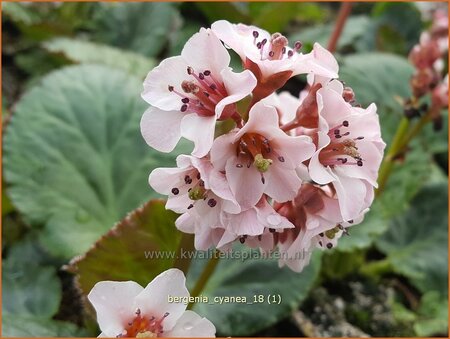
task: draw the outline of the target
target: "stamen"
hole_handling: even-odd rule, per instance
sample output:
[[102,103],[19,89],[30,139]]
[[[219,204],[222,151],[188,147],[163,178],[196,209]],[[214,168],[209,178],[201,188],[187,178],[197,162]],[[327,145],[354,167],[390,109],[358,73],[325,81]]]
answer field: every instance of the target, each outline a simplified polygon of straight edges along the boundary
[[179,193],[179,189],[177,188],[173,188],[171,191],[174,195],[178,195]]
[[186,97],[181,100],[181,101],[186,104],[189,103],[189,98]]
[[210,206],[212,208],[216,206],[217,202],[215,199],[209,199],[208,202],[208,206]]
[[326,247],[329,249],[331,249],[333,247],[332,243],[327,243]]
[[278,160],[281,162],[285,162],[285,160],[283,156],[278,156]]
[[186,175],[184,179],[185,183],[187,184],[191,184],[192,182],[192,180],[190,176],[188,175]]

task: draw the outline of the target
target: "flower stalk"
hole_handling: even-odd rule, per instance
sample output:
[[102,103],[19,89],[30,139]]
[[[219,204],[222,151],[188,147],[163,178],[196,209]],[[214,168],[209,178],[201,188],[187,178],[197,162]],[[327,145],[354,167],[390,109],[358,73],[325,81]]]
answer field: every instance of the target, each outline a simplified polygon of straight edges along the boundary
[[[209,260],[202,272],[193,289],[191,295],[191,297],[196,297],[200,295],[215,270],[216,267],[219,262],[220,256],[219,257],[219,252],[216,250],[213,255]],[[195,303],[190,303],[187,308],[188,309],[192,309]]]

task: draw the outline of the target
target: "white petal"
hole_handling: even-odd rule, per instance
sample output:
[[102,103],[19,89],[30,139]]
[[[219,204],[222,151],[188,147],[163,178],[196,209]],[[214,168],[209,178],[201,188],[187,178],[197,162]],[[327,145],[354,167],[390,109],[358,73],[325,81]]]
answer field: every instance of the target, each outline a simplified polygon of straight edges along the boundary
[[215,34],[209,29],[202,28],[199,32],[193,35],[186,43],[181,53],[181,55],[188,64],[193,67],[195,72],[202,72],[205,70],[211,71],[213,75],[218,76],[223,69],[228,68],[230,61],[230,56],[226,49]]
[[278,135],[277,131],[278,132],[283,133],[279,128],[279,118],[275,107],[266,105],[261,102],[257,102],[251,109],[249,113],[249,119],[242,129],[240,129],[235,138],[237,139],[241,137],[246,133],[251,132],[258,133],[264,136],[270,140],[273,134]]
[[[228,160],[225,168],[226,174],[231,190],[234,195],[236,200],[243,210],[253,207],[260,199],[268,182],[262,183],[261,174],[252,164],[248,168],[246,164],[240,164],[237,158],[234,156]],[[237,168],[236,164],[243,165]]]
[[193,216],[188,213],[184,213],[177,218],[175,222],[176,227],[181,231],[186,233],[193,234],[195,230],[195,220]]
[[170,269],[159,274],[152,282],[151,281],[143,291],[136,296],[135,301],[135,308],[140,308],[142,315],[153,316],[158,319],[164,316],[166,312],[170,314],[163,320],[163,330],[167,331],[172,329],[187,307],[184,303],[168,303],[168,296],[177,297],[188,297],[189,293],[185,286],[185,277],[182,271],[178,269]]
[[155,168],[150,174],[149,179],[149,183],[152,188],[157,192],[164,195],[170,195],[172,188],[176,187],[181,183],[185,183],[181,181],[184,177],[187,170],[184,168]]
[[341,209],[342,216],[345,222],[346,221],[355,219],[369,206],[365,206],[365,200],[367,192],[367,188],[363,180],[350,178],[342,176],[340,176],[339,179],[333,182],[333,186],[335,187]]
[[188,337],[192,338],[211,337],[215,337],[216,330],[214,325],[207,319],[203,318],[193,311],[187,310],[182,315],[176,324],[174,328],[170,331],[163,333],[165,337]]
[[155,107],[151,107],[146,110],[141,119],[140,124],[141,133],[147,144],[152,147],[161,152],[171,152],[177,144],[181,136],[180,128],[182,119],[185,115],[178,111],[164,111]]
[[202,157],[206,155],[210,150],[212,146],[214,137],[216,117],[203,117],[198,115],[194,113],[195,114],[189,114],[184,117],[181,124],[181,135],[187,139],[193,141],[195,145],[192,155],[198,157]]
[[189,81],[193,79],[192,76],[187,74],[187,64],[183,58],[179,56],[164,59],[164,60],[148,74],[144,82],[144,89],[141,95],[143,99],[153,106],[169,111],[174,110],[180,110],[181,106],[182,106],[181,97],[174,92],[169,91],[168,87],[171,86],[180,93],[184,93],[181,87],[181,83],[185,80]]
[[234,155],[236,147],[233,143],[235,140],[236,132],[232,131],[219,137],[214,140],[212,148],[210,154],[211,161],[216,171],[221,171],[225,170],[225,166],[228,159]]
[[249,95],[255,87],[257,83],[257,81],[253,73],[248,70],[246,70],[240,73],[236,73],[229,69],[225,69],[221,72],[221,76],[228,94],[228,96],[221,100],[216,106],[215,111],[217,116],[219,117],[226,106],[232,103],[235,103]]
[[115,337],[122,332],[130,318],[133,318],[135,310],[133,305],[134,299],[143,289],[143,287],[132,281],[123,282],[101,281],[94,286],[88,295],[88,299],[96,310],[98,325],[106,337]]
[[296,195],[301,185],[301,181],[296,172],[295,169],[288,169],[284,168],[277,163],[273,163],[268,170],[266,178],[267,186],[264,192],[276,201],[279,202],[285,202],[294,198]]

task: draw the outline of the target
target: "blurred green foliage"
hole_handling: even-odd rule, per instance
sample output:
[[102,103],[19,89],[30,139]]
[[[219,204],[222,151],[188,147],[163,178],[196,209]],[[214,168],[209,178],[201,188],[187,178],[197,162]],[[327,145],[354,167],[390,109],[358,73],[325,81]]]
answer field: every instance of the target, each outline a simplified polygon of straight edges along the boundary
[[[85,292],[98,280],[112,279],[135,280],[143,285],[172,263],[166,261],[156,268],[148,259],[134,257],[131,248],[157,248],[173,249],[179,240],[155,231],[155,224],[167,223],[166,231],[173,227],[173,218],[156,202],[144,206],[144,217],[134,210],[156,195],[147,185],[148,173],[157,166],[174,166],[176,154],[187,152],[192,146],[185,141],[170,155],[150,150],[139,135],[139,120],[147,105],[140,99],[141,83],[147,72],[162,59],[179,53],[187,39],[200,28],[220,19],[257,25],[272,32],[281,31],[293,41],[300,40],[307,52],[315,41],[326,46],[336,19],[339,3],[276,2],[170,3],[32,3],[7,2],[2,5],[2,79],[2,120],[4,131],[2,213],[3,223],[3,336],[95,336],[99,333],[86,313],[71,305],[68,314],[64,300],[83,300],[74,282],[75,277]],[[444,129],[436,134],[429,125],[411,144],[405,158],[398,161],[385,191],[375,202],[363,223],[350,229],[350,236],[342,238],[338,247],[323,255],[317,253],[309,267],[300,274],[278,268],[276,263],[266,260],[222,261],[203,293],[210,296],[269,294],[283,294],[282,305],[243,306],[230,304],[220,306],[197,304],[196,310],[216,323],[220,336],[252,335],[272,327],[271,335],[290,335],[283,322],[319,285],[326,286],[332,295],[336,280],[345,285],[349,277],[386,285],[401,279],[403,287],[396,290],[391,307],[398,328],[369,334],[390,336],[401,327],[408,335],[429,336],[446,334],[448,325],[447,280],[447,191],[448,113],[444,112]],[[402,100],[409,96],[409,78],[413,71],[406,57],[427,24],[415,3],[355,3],[337,46],[341,79],[354,88],[357,101],[365,107],[372,102],[377,103],[384,140],[389,144],[402,116]],[[95,243],[103,250],[91,249],[86,256],[70,268],[79,275],[71,276],[60,270],[73,256],[82,255]],[[204,262],[195,260],[187,282],[191,288]],[[299,76],[286,87],[297,95],[305,82]],[[130,212],[130,216],[108,233],[113,226]],[[233,67],[239,67],[239,61],[233,61]]]

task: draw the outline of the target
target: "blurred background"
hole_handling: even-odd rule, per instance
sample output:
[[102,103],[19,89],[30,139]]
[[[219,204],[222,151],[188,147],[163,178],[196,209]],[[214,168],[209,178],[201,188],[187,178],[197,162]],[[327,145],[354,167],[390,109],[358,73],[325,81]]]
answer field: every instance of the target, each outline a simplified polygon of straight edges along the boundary
[[[175,249],[179,240],[172,237],[174,215],[169,215],[161,204],[152,203],[117,226],[115,232],[107,232],[118,222],[149,199],[159,197],[147,185],[148,174],[155,167],[174,166],[176,154],[188,152],[191,146],[186,140],[172,154],[160,154],[146,146],[139,132],[139,120],[147,105],[140,97],[144,76],[164,58],[179,54],[184,44],[193,33],[219,19],[256,25],[271,32],[282,32],[293,42],[300,39],[307,53],[316,41],[326,47],[341,3],[275,2],[197,3],[57,3],[2,2],[2,111],[3,139],[2,226],[2,335],[11,337],[98,336],[96,322],[84,296],[98,280],[134,280],[146,285],[156,273],[173,265],[171,261],[152,262],[136,249]],[[350,236],[342,238],[337,249],[316,253],[309,267],[299,275],[268,260],[222,261],[203,293],[210,296],[280,294],[284,297],[280,305],[196,305],[196,311],[215,323],[219,336],[357,336],[448,336],[448,112],[443,110],[443,129],[435,131],[429,123],[395,161],[394,168],[383,193],[379,196],[362,224],[350,229]],[[447,3],[355,3],[338,42],[335,54],[340,64],[340,78],[353,88],[358,102],[365,107],[373,101],[377,104],[384,139],[389,146],[404,113],[403,101],[411,96],[409,81],[414,69],[407,58],[409,52],[432,22],[432,14],[437,8],[447,13]],[[296,96],[305,85],[305,77],[296,77],[285,88]],[[202,264],[199,260],[194,262],[188,281],[191,286]],[[147,221],[145,228],[133,224],[137,217]],[[234,60],[232,66],[239,70],[239,62]],[[96,249],[89,249],[98,240]]]

